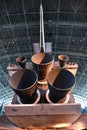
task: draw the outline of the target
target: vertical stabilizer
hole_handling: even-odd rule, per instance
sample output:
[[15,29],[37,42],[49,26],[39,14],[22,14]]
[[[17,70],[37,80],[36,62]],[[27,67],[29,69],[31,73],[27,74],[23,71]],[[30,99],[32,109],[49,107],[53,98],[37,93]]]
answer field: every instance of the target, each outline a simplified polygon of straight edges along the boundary
[[44,24],[43,15],[43,11],[42,4],[40,4],[40,47],[41,51],[40,49],[41,52],[45,52],[45,48],[44,35]]

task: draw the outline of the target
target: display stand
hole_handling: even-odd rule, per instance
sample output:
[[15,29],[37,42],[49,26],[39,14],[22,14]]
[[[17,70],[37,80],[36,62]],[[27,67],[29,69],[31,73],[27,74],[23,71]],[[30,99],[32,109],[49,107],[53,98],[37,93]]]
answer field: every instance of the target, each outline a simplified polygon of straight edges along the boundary
[[22,128],[64,128],[68,127],[74,122],[81,116],[81,106],[79,104],[73,103],[69,103],[67,104],[34,104],[28,105],[30,104],[26,105],[28,104],[25,105],[21,104],[19,105],[15,104],[13,105],[5,106],[5,111],[8,119],[19,127]]

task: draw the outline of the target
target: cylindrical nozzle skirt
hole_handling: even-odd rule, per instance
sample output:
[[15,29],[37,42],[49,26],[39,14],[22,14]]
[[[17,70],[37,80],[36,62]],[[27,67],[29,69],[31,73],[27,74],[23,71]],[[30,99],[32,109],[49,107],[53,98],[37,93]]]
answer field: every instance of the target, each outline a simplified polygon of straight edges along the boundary
[[37,89],[37,85],[38,77],[35,71],[29,69],[25,69],[23,70],[19,70],[10,77],[9,82],[11,87],[18,96],[19,96],[22,103],[34,103],[35,99],[36,101],[37,95],[36,93]]
[[49,74],[47,80],[49,91],[49,97],[52,102],[56,103],[60,100],[66,97],[67,94],[72,90],[75,85],[75,78],[73,74],[67,70],[63,69],[55,68],[57,69],[53,69]]
[[53,65],[54,59],[52,55],[48,53],[41,53],[43,52],[35,54],[34,54],[31,59],[33,65],[33,69],[35,70],[38,75],[38,80],[41,82],[46,82],[47,80],[47,76],[53,67]]
[[26,58],[24,56],[20,56],[16,58],[16,62],[24,69],[25,69],[26,63]]

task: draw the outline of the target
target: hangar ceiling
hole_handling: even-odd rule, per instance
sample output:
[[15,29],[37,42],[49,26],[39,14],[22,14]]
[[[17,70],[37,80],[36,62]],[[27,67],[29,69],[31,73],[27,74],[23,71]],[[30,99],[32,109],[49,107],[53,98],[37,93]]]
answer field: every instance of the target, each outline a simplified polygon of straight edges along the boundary
[[[74,92],[76,100],[84,105],[87,99],[87,1],[85,0],[44,0],[42,1],[44,13],[44,19],[45,41],[48,42],[52,42],[52,48],[53,54],[56,61],[59,54],[67,54],[69,57],[71,62],[76,62],[79,66],[79,68],[76,77],[76,86]],[[34,52],[33,51],[33,43],[39,43],[39,39],[40,39],[39,35],[40,25],[39,15],[40,7],[40,0],[37,1],[33,0],[0,0],[0,86],[2,89],[1,88],[0,92],[7,93],[7,95],[9,95],[9,91],[11,93],[8,82],[8,78],[7,67],[9,64],[14,63],[17,56],[21,55],[26,56],[28,62],[30,59]]]

